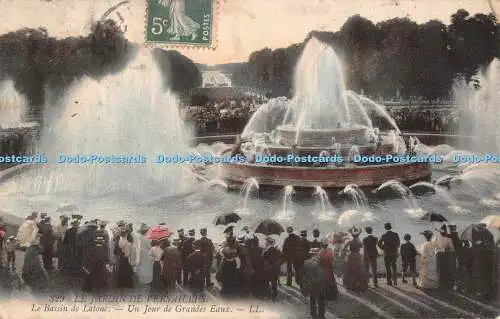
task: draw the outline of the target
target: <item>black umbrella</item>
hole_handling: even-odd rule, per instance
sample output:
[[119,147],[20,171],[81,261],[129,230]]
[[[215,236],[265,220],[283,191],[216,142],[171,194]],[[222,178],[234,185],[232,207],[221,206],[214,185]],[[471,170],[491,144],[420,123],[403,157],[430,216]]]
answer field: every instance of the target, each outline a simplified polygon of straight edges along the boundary
[[461,235],[461,240],[465,240],[469,241],[474,244],[478,244],[486,246],[490,246],[494,245],[494,238],[491,232],[485,227],[478,224],[472,224],[463,231]]
[[233,212],[229,213],[225,213],[220,215],[215,218],[214,223],[216,226],[219,225],[227,225],[231,223],[235,223],[242,219],[241,218],[238,214],[237,214]]
[[431,212],[429,212],[422,216],[421,219],[422,220],[433,222],[445,222],[449,221],[442,215],[437,213]]
[[270,219],[269,219],[262,221],[256,228],[254,233],[258,233],[266,235],[279,235],[285,231],[282,225],[275,221]]

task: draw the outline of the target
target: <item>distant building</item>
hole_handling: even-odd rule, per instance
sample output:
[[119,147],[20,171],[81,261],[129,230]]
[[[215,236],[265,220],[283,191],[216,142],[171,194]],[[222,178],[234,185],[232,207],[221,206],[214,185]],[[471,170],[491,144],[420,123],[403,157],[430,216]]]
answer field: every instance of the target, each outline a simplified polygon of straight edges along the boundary
[[202,87],[232,87],[230,75],[224,74],[219,71],[214,70],[212,71],[205,71],[201,74],[203,78]]

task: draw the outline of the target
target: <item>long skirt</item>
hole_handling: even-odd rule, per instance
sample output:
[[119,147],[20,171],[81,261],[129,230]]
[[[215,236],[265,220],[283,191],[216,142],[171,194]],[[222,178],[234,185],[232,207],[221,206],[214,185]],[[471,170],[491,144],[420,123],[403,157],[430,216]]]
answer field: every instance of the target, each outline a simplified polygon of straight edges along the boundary
[[153,264],[153,278],[151,283],[151,287],[152,291],[159,291],[163,289],[162,270],[162,269],[160,261],[155,261]]
[[117,273],[118,288],[133,288],[134,286],[134,272],[132,267],[129,262],[128,258],[123,256],[120,256]]
[[31,246],[27,248],[25,255],[22,272],[22,278],[26,284],[35,290],[41,290],[47,288],[48,282],[48,276],[40,260],[38,246]]
[[365,292],[368,288],[368,277],[365,271],[361,255],[358,253],[350,253],[347,258],[346,266],[345,271],[343,278],[343,283],[347,289],[352,290],[358,292]]

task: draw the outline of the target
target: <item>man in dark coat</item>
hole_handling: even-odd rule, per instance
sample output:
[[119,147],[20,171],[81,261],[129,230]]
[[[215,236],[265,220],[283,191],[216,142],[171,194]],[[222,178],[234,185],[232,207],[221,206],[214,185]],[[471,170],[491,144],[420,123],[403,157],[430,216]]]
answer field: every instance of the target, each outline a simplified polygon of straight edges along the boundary
[[300,276],[301,272],[300,270],[305,261],[309,258],[309,252],[311,248],[311,243],[307,238],[307,232],[308,231],[304,230],[300,232],[300,238],[298,243],[297,252],[297,262],[296,279],[299,285],[301,285],[301,280]]
[[310,248],[321,248],[321,243],[319,239],[320,235],[320,231],[317,229],[313,229],[313,238],[314,238],[311,242]]
[[363,253],[364,265],[366,273],[369,277],[370,272],[370,268],[371,268],[373,279],[373,283],[376,288],[378,286],[377,275],[377,259],[378,255],[377,246],[378,238],[372,234],[372,227],[366,227],[365,230],[368,235],[363,239]]
[[247,247],[251,265],[253,272],[251,278],[251,293],[252,297],[257,298],[265,296],[266,289],[265,284],[266,286],[265,278],[263,262],[263,248],[259,246],[259,242],[257,238],[256,240],[248,241],[248,247]]
[[77,244],[77,234],[79,227],[80,221],[77,219],[73,219],[70,224],[71,227],[66,230],[63,241],[63,246],[64,252],[68,261],[67,265],[67,269],[70,273],[74,274],[79,272],[80,266],[77,259],[78,255]]
[[55,242],[55,237],[51,223],[50,217],[46,217],[38,224],[40,235],[40,244],[42,247],[42,257],[44,268],[48,271],[53,270],[53,263],[52,259],[53,257],[53,246]]
[[201,243],[198,241],[194,241],[192,245],[194,251],[186,257],[185,262],[184,269],[189,271],[189,286],[193,293],[201,293],[204,289],[206,266],[207,261],[206,257],[201,250]]
[[263,252],[263,273],[265,274],[266,280],[270,294],[271,300],[275,301],[277,297],[278,293],[278,284],[281,265],[283,262],[283,256],[281,252],[275,245],[275,240],[270,237],[266,237],[266,246]]
[[[178,238],[174,240],[175,245],[179,251],[181,256],[181,264],[183,261],[183,245],[187,238],[184,233],[184,229],[182,228],[177,230],[178,236]],[[183,276],[182,265],[179,271],[177,281],[177,283],[182,284],[183,282]]]
[[211,279],[211,269],[215,253],[215,247],[211,239],[207,238],[207,229],[205,228],[200,229],[201,238],[199,239],[200,249],[205,257],[206,261],[206,267],[204,271],[205,284],[207,288],[213,286]]
[[378,243],[379,248],[384,251],[384,260],[386,271],[387,282],[389,286],[397,285],[397,267],[396,263],[398,255],[400,244],[400,239],[397,233],[392,231],[392,227],[391,223],[385,223],[384,227],[386,231],[381,237]]
[[325,306],[326,278],[325,269],[320,265],[319,249],[311,249],[309,253],[311,257],[306,261],[301,269],[301,276],[303,279],[301,282],[301,291],[306,297],[309,296],[310,300],[310,313],[313,318],[325,318]]
[[182,283],[185,287],[189,285],[189,277],[190,273],[188,269],[184,266],[184,264],[188,256],[194,251],[193,246],[194,241],[195,231],[196,230],[192,229],[188,231],[188,236],[190,237],[185,238],[184,242],[182,244],[181,253],[183,266],[182,275]]
[[91,292],[95,291],[99,292],[106,289],[108,286],[108,279],[109,275],[107,267],[109,263],[109,248],[103,233],[99,232],[94,240],[94,245],[90,249],[83,265],[84,275],[84,282],[83,291],[87,292]]
[[297,253],[298,244],[300,240],[300,237],[296,235],[293,231],[294,231],[292,227],[287,227],[288,237],[284,239],[283,248],[283,252],[284,258],[286,262],[287,274],[287,280],[286,284],[291,287],[292,283],[292,276],[295,271],[295,280],[298,285],[297,276],[298,272],[297,267],[298,262]]
[[170,241],[167,239],[163,241],[163,248],[164,252],[162,257],[163,265],[162,271],[163,275],[163,279],[165,284],[166,289],[170,291],[175,289],[175,283],[178,279],[178,275],[181,270],[182,266],[182,257],[180,252],[177,247],[172,247]]

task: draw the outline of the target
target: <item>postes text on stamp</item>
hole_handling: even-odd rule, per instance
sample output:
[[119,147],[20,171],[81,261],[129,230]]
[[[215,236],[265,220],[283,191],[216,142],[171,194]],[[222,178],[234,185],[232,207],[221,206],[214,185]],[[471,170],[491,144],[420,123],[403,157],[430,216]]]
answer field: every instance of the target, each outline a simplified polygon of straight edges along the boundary
[[214,48],[216,44],[215,19],[217,11],[217,0],[147,0],[147,12],[146,29],[145,31],[147,44],[158,44],[170,46],[180,46],[185,47],[190,46],[199,47]]

